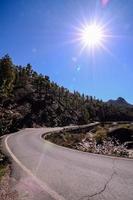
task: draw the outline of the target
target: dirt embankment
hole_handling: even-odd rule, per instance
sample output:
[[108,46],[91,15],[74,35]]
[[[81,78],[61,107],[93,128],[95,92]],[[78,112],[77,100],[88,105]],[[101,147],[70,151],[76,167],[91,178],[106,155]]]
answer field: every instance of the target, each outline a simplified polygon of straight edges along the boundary
[[59,145],[79,150],[86,152],[88,152],[100,154],[118,156],[125,157],[129,157],[133,158],[133,151],[132,147],[133,139],[133,126],[128,126],[128,127],[123,124],[123,125],[115,127],[112,128],[112,125],[105,125],[104,127],[100,126],[96,127],[92,129],[88,132],[76,132],[78,133],[72,132],[68,132],[62,131],[58,133],[52,133],[46,136],[45,140],[46,139],[50,141]]

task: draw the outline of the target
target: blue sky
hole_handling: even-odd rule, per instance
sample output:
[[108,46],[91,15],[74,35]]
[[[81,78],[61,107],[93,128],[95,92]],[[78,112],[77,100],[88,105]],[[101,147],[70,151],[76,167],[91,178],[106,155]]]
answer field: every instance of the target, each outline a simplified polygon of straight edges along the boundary
[[[132,0],[111,0],[103,7],[100,0],[0,0],[0,57],[8,53],[12,58],[14,63],[24,65],[31,62],[33,69],[42,74],[50,76],[50,79],[71,90],[71,91],[76,90],[82,93],[88,94],[104,100],[115,99],[120,96],[124,97],[128,102],[133,103],[132,85],[133,81],[133,4]],[[97,20],[98,23],[107,24],[105,29],[115,37],[107,38],[104,44],[108,51],[104,50],[101,48],[95,48],[93,58],[88,47],[80,54],[82,46],[81,41],[70,42],[76,39],[77,35],[77,28],[81,28],[81,26],[85,20],[89,24],[91,20]]]

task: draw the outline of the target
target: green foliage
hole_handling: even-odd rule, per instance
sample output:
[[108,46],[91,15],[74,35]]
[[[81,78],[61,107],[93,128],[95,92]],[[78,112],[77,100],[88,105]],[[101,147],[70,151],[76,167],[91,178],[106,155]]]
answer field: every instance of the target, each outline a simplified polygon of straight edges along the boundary
[[23,127],[45,126],[63,126],[71,124],[84,124],[88,123],[92,121],[99,121],[103,122],[108,121],[133,121],[133,107],[129,108],[123,108],[110,105],[99,100],[94,97],[82,94],[82,96],[78,91],[71,92],[67,89],[52,82],[48,76],[44,76],[41,74],[39,74],[33,70],[31,65],[29,64],[23,67],[14,65],[10,57],[7,55],[0,59],[0,119],[1,117],[0,126],[0,134],[6,133],[11,131],[16,130]]
[[10,95],[13,90],[15,77],[15,73],[12,62],[11,58],[7,55],[5,56],[1,59],[0,60],[0,91],[1,95],[5,96],[6,97]]

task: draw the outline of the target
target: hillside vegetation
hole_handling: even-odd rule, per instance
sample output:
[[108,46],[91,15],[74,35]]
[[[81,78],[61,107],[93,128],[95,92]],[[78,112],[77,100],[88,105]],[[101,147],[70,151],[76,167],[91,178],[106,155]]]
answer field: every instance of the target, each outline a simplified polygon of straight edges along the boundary
[[19,129],[25,127],[52,126],[63,126],[71,124],[85,124],[91,121],[129,121],[133,120],[133,107],[119,106],[112,105],[87,95],[87,96],[76,91],[72,92],[65,88],[57,85],[57,84],[50,80],[48,76],[44,76],[35,72],[30,64],[23,66],[14,65],[11,58],[7,55],[6,55],[0,59],[0,135],[18,130]]

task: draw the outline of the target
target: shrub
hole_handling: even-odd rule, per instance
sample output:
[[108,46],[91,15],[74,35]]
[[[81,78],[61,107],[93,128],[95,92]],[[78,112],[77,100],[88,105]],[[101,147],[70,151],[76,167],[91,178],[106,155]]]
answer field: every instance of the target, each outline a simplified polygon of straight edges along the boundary
[[107,137],[107,134],[106,130],[101,128],[102,129],[100,129],[95,133],[94,137],[97,143],[98,144],[103,143],[103,139],[104,141]]

